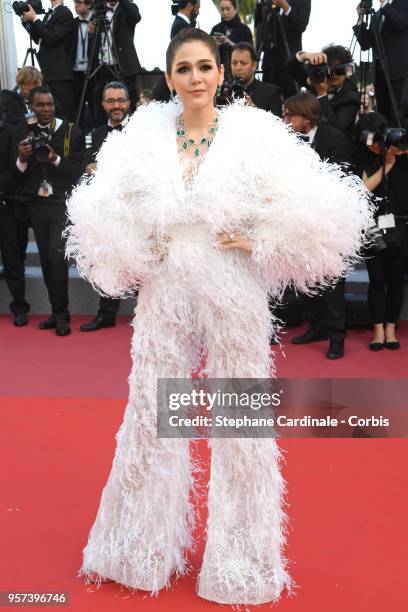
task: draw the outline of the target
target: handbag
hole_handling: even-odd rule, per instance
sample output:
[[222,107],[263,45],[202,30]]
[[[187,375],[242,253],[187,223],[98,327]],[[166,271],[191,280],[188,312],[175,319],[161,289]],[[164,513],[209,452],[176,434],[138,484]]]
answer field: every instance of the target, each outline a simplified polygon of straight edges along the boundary
[[406,223],[398,223],[393,227],[381,230],[383,235],[384,242],[386,243],[387,247],[401,247],[404,237],[406,229]]

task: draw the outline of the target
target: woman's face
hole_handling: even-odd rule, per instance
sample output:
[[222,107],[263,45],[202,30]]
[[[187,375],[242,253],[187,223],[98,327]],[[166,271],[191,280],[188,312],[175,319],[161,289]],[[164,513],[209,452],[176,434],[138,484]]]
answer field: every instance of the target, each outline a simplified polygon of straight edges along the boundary
[[220,5],[220,11],[222,18],[226,21],[230,21],[236,15],[237,11],[234,7],[230,0],[221,0]]
[[175,89],[183,104],[184,110],[200,110],[213,105],[217,87],[222,84],[223,80],[224,72],[223,66],[219,69],[209,47],[200,41],[185,42],[177,51],[174,58],[170,75],[166,74],[167,83],[171,91]]

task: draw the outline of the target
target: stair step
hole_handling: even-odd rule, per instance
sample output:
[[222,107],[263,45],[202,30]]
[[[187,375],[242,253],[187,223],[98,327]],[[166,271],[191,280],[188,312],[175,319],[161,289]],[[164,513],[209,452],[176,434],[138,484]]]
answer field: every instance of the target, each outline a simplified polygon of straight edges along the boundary
[[[31,305],[31,314],[48,314],[50,310],[47,292],[43,280],[36,243],[31,234],[31,239],[28,245],[26,265],[26,296]],[[69,269],[69,290],[70,310],[71,314],[89,315],[94,316],[98,310],[99,296],[88,282],[80,278],[74,264]],[[346,297],[347,301],[359,300],[360,296],[366,296],[368,283],[368,276],[366,266],[362,263],[346,276]],[[11,298],[4,279],[0,279],[0,314],[8,313]],[[119,314],[131,316],[135,310],[136,300],[130,298],[122,301]],[[408,284],[405,284],[403,305],[400,319],[408,320]]]

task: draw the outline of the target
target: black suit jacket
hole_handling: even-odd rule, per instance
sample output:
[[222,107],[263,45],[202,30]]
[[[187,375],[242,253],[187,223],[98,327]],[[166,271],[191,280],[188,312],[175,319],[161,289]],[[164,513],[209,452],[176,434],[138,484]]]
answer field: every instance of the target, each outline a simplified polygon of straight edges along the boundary
[[[130,0],[118,0],[119,5],[114,13],[111,25],[112,38],[114,43],[112,51],[120,74],[124,77],[130,77],[134,76],[141,71],[141,67],[134,44],[135,27],[141,20],[141,15],[137,5]],[[100,48],[100,40],[96,41],[93,65],[97,64]],[[89,40],[89,45],[92,45],[92,36]],[[117,53],[117,58],[115,55],[115,50]]]
[[360,107],[360,96],[356,86],[351,80],[346,79],[342,88],[337,93],[336,91],[331,99],[327,96],[323,96],[318,98],[319,103],[323,114],[331,125],[341,130],[351,138],[353,137],[356,117]]
[[0,193],[10,193],[12,187],[15,180],[15,171],[13,151],[14,149],[14,130],[12,126],[6,123],[0,122]]
[[96,161],[96,156],[101,148],[109,133],[107,123],[93,130],[91,134],[91,147],[86,150],[84,156],[83,171],[85,168],[88,164]]
[[68,80],[72,79],[72,65],[70,56],[70,52],[74,30],[72,13],[67,7],[60,5],[55,9],[50,16],[46,15],[43,21],[39,19],[31,23],[27,23],[23,24],[31,35],[34,41],[40,45],[38,53],[38,57],[42,73],[45,81],[53,81]]
[[195,27],[191,23],[189,24],[182,18],[176,15],[171,28],[170,38],[172,39],[175,36],[182,30],[186,28],[193,27]]
[[[364,23],[359,26],[354,26],[353,30],[363,50],[373,49],[377,69],[380,68],[378,56],[378,48],[375,34],[376,28],[380,35],[384,49],[387,61],[387,67],[390,74],[391,80],[398,80],[404,78],[408,71],[408,0],[393,0],[392,5],[387,4],[374,15],[369,30]],[[384,22],[381,21],[384,16]]]
[[[80,129],[74,126],[72,127],[70,147],[70,155],[64,159],[64,138],[68,130],[68,122],[64,120],[62,124],[55,132],[49,142],[51,146],[61,158],[60,164],[55,166],[49,162],[42,163],[37,161],[34,155],[30,157],[26,171],[22,174],[15,166],[15,172],[18,179],[18,186],[17,191],[19,195],[32,197],[37,195],[43,175],[51,183],[54,195],[46,200],[53,201],[60,204],[65,202],[66,196],[81,176],[82,172],[83,152],[85,148],[84,138]],[[24,123],[15,132],[15,146],[22,140],[27,137],[28,129]],[[14,158],[14,164],[17,159],[17,154]]]
[[280,117],[282,116],[282,105],[283,101],[281,89],[276,85],[264,82],[255,79],[247,89],[247,91],[251,97],[255,105],[259,108],[272,113]]
[[11,125],[16,126],[20,124],[24,119],[26,113],[28,112],[24,99],[18,91],[14,90],[9,90],[3,89],[0,94],[4,117],[5,122]]
[[[281,20],[287,40],[290,54],[294,54],[302,49],[302,34],[306,29],[309,22],[311,10],[311,0],[290,0],[291,10],[288,16],[282,15]],[[276,45],[272,50],[270,45],[273,37],[271,24],[262,22],[257,29],[257,42],[258,51],[264,51],[269,56],[271,54],[275,61],[284,62],[287,58],[286,52],[281,34],[278,27]],[[261,49],[259,43],[263,48]]]
[[352,143],[348,137],[343,132],[332,126],[325,123],[323,123],[318,126],[312,146],[313,148],[322,160],[326,160],[332,163],[336,163],[340,165],[351,164],[354,158],[354,148]]

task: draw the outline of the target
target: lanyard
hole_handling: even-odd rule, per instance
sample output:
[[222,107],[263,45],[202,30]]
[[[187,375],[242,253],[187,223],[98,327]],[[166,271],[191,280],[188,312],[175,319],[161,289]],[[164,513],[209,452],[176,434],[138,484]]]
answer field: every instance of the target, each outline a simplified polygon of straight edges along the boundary
[[79,23],[79,31],[81,43],[82,53],[82,61],[84,62],[86,58],[86,52],[88,36],[88,22],[85,22],[86,23],[85,28],[85,34],[84,34],[82,26],[84,22],[84,21],[83,21]]

